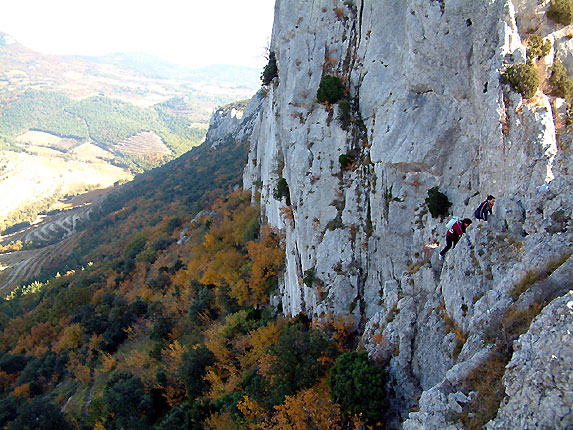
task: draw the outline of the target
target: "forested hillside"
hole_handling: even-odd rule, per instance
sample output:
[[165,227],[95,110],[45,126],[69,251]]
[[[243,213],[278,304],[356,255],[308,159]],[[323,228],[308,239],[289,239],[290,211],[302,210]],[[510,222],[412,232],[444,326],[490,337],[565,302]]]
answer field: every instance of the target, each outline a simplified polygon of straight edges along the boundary
[[[30,50],[4,33],[0,33],[0,193],[4,198],[0,210],[0,232],[17,225],[26,228],[29,224],[41,221],[38,217],[57,208],[62,201],[95,188],[105,188],[132,179],[133,175],[158,166],[181,155],[202,141],[214,108],[240,98],[250,97],[255,90],[252,80],[257,74],[250,70],[235,69],[231,66],[218,67],[205,79],[207,72],[195,72],[166,63],[158,64],[155,58],[140,58],[118,53],[105,58],[47,55]],[[13,247],[15,241],[4,233],[0,245]]]
[[[31,90],[0,99],[0,146],[5,152],[0,154],[1,190],[7,200],[0,212],[0,232],[8,233],[16,226],[25,227],[34,221],[39,214],[49,212],[59,200],[96,188],[102,188],[132,178],[134,174],[160,165],[179,156],[201,142],[205,136],[205,129],[196,127],[182,110],[185,105],[174,108],[171,100],[149,107],[141,107],[122,101],[101,96],[75,100],[60,92]],[[18,185],[17,195],[11,195],[16,190],[12,182]],[[32,177],[29,170],[37,170]]]
[[[27,90],[22,93],[0,101],[0,138],[5,142],[14,142],[18,136],[30,130],[42,131],[63,138],[73,139],[76,147],[88,140],[116,155],[114,163],[138,170],[155,166],[162,158],[161,150],[133,155],[133,151],[126,151],[117,143],[143,131],[151,131],[158,135],[167,146],[172,157],[176,157],[199,144],[204,137],[204,130],[192,127],[191,120],[168,110],[169,102],[148,108],[140,107],[122,101],[101,96],[78,100],[74,100],[59,92]],[[55,148],[65,152],[70,148]]]
[[353,402],[353,394],[332,374],[329,386],[328,371],[332,366],[356,366],[363,374],[357,378],[374,378],[369,391],[381,390],[382,374],[361,353],[342,354],[355,346],[350,322],[341,317],[326,319],[317,327],[302,315],[291,321],[278,316],[280,308],[268,304],[284,260],[282,234],[262,224],[259,212],[250,195],[236,189],[239,185],[249,143],[230,141],[212,150],[206,143],[162,167],[142,175],[108,196],[98,216],[81,232],[72,258],[54,265],[42,278],[16,290],[0,303],[1,318],[0,399],[0,427],[11,429],[34,428],[39,419],[43,428],[120,429],[281,428],[304,419],[321,428],[338,428],[353,414],[355,423],[369,419],[373,424],[379,419],[377,413]]

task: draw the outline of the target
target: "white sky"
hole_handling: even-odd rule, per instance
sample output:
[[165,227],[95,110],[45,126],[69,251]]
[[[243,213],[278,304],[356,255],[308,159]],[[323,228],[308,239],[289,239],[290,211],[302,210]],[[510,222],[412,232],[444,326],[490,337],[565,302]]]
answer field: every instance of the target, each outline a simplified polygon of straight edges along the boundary
[[264,64],[264,49],[270,39],[274,12],[274,0],[95,0],[2,0],[0,11],[0,31],[8,34],[27,47],[40,52],[50,54],[65,54],[100,55],[115,52],[146,52],[176,63],[192,67],[198,67],[210,64],[232,64],[259,67]]

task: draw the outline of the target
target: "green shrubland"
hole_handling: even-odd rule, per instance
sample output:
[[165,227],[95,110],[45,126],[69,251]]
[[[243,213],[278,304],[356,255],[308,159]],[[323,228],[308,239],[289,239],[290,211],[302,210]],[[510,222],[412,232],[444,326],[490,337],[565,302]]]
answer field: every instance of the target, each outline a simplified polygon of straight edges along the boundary
[[59,92],[32,90],[26,90],[13,100],[0,102],[2,113],[0,117],[0,137],[13,141],[19,135],[29,130],[43,131],[64,138],[70,138],[82,141],[89,139],[97,145],[119,156],[116,161],[136,170],[147,169],[158,165],[142,156],[122,152],[115,144],[142,131],[151,130],[157,134],[173,152],[173,157],[181,155],[192,147],[198,145],[205,136],[205,132],[192,127],[191,121],[183,116],[171,113],[168,102],[150,107],[140,107],[115,99],[99,96],[78,100],[74,100]]

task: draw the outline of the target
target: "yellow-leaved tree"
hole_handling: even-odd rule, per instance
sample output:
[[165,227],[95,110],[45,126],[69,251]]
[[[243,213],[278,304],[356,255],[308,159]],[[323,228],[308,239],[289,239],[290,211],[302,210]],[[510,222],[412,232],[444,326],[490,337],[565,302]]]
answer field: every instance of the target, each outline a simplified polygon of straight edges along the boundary
[[59,353],[69,348],[73,348],[73,349],[81,347],[82,343],[82,338],[83,334],[81,326],[79,323],[74,323],[64,328],[58,340],[52,347],[52,351]]
[[283,265],[285,256],[284,248],[280,234],[272,229],[268,224],[261,228],[260,237],[258,241],[251,241],[246,244],[248,255],[252,263],[247,290],[236,296],[239,303],[254,306],[268,302],[269,291],[274,285],[279,272]]

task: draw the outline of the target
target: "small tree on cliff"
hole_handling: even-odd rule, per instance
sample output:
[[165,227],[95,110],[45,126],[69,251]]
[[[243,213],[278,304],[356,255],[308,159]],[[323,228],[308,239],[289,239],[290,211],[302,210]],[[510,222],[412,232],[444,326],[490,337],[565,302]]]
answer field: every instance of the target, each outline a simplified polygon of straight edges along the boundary
[[539,84],[539,77],[537,68],[533,62],[530,61],[526,63],[517,63],[508,67],[506,71],[502,76],[512,87],[516,91],[522,94],[524,98],[529,99],[533,97],[537,91]]
[[362,415],[372,426],[381,422],[387,406],[386,396],[384,391],[385,371],[369,359],[367,353],[352,351],[339,356],[331,369],[328,381],[330,387],[333,400],[340,405],[342,410],[347,416]]
[[319,85],[317,92],[317,99],[319,103],[325,103],[334,104],[338,102],[344,95],[344,87],[340,78],[336,76],[330,75],[325,75],[322,79]]
[[443,193],[439,191],[438,187],[434,187],[427,190],[428,196],[425,201],[432,216],[434,218],[447,216],[450,208],[452,204],[449,200],[447,196]]
[[263,71],[261,75],[261,80],[263,85],[269,85],[274,78],[278,76],[278,70],[275,52],[270,50],[268,62]]

